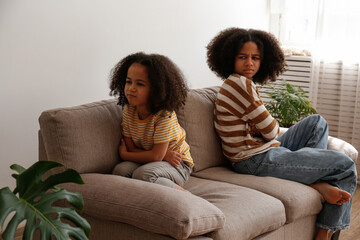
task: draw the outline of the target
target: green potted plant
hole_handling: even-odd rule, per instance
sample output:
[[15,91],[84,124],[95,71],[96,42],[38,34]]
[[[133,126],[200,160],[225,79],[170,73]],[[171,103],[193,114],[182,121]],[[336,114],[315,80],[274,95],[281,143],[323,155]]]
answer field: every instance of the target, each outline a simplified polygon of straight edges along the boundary
[[274,85],[266,84],[267,90],[264,91],[269,95],[271,99],[269,102],[264,102],[265,106],[270,113],[279,123],[280,127],[289,127],[295,124],[295,123],[308,116],[316,113],[316,110],[312,107],[311,103],[307,98],[306,93],[301,87],[293,85],[284,80],[280,80],[281,82],[275,86]]
[[[35,231],[39,230],[41,234],[41,239],[52,239],[63,240],[72,238],[81,240],[88,239],[90,232],[90,224],[75,211],[82,211],[84,204],[82,194],[69,192],[57,185],[63,183],[70,182],[80,184],[84,184],[78,172],[72,169],[68,169],[60,173],[54,174],[43,180],[43,175],[50,169],[62,166],[60,163],[49,161],[39,161],[27,169],[15,164],[9,167],[19,173],[11,175],[16,179],[16,187],[13,192],[7,187],[0,189],[0,222],[1,230],[3,230],[5,220],[11,212],[15,212],[5,229],[1,234],[3,240],[13,240],[18,226],[22,221],[26,220],[26,223],[23,235],[23,239],[28,240],[32,240],[34,235]],[[65,199],[74,207],[61,207],[56,203]],[[70,220],[71,225],[67,224]]]

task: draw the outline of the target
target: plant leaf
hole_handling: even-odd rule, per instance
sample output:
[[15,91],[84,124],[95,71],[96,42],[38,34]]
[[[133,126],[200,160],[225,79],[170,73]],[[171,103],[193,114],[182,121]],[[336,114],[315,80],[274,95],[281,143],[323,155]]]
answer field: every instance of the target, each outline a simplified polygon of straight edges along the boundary
[[[53,205],[54,203],[65,199],[76,209],[82,211],[84,203],[81,194],[69,192],[64,189],[57,187],[57,184],[68,182],[79,183],[83,183],[81,177],[75,170],[69,169],[49,177],[44,181],[42,181],[43,174],[52,168],[57,167],[62,165],[56,162],[44,161],[39,161],[26,170],[21,172],[21,168],[15,167],[12,169],[20,169],[20,173],[17,178],[17,189],[19,189],[19,198],[7,187],[0,190],[0,223],[2,227],[5,220],[10,213],[15,211],[15,215],[11,219],[2,235],[4,240],[14,239],[16,228],[23,220],[26,220],[24,235],[24,239],[31,240],[36,230],[40,230],[42,239],[52,239],[52,235],[57,239],[70,239],[70,235],[75,239],[88,239],[90,232],[90,224],[83,218],[72,208],[66,208]],[[75,226],[71,226],[63,221],[65,219],[71,222]]]
[[270,113],[279,123],[280,127],[289,127],[304,118],[317,112],[311,107],[311,102],[307,100],[306,92],[299,86],[293,85],[284,80],[281,80],[280,84],[275,86],[266,84],[267,89],[266,93],[273,99],[269,102],[265,103],[265,106]]

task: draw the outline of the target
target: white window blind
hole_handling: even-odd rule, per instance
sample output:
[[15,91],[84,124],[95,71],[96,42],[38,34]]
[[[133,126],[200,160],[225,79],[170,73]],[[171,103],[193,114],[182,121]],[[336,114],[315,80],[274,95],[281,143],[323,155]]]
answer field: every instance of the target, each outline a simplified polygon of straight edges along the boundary
[[314,81],[318,81],[317,84],[316,102],[316,108],[319,114],[323,115],[325,117],[329,124],[330,135],[338,137],[353,144],[358,149],[360,149],[360,98],[359,64],[345,64],[341,61],[329,62],[320,61],[319,72],[318,77],[314,78]]
[[[307,92],[308,97],[316,111],[326,119],[329,125],[329,134],[344,140],[352,144],[356,149],[360,150],[360,69],[359,64],[348,64],[341,61],[326,62],[322,61],[314,61],[312,57],[294,56],[290,56],[285,59],[288,65],[288,70],[277,79],[283,79],[294,85],[299,86]],[[272,100],[267,95],[268,88],[264,87],[260,87],[259,92],[264,102]],[[270,84],[278,85],[279,81]]]
[[[306,92],[308,97],[311,99],[312,93],[311,85],[312,69],[312,58],[307,56],[296,56],[292,55],[286,57],[286,62],[288,66],[287,71],[278,77],[278,80],[285,80],[290,83],[294,85],[299,86]],[[261,86],[259,89],[260,96],[264,102],[271,100],[265,92],[269,89],[265,86]],[[281,81],[277,81],[274,83],[270,83],[270,85],[279,85]]]

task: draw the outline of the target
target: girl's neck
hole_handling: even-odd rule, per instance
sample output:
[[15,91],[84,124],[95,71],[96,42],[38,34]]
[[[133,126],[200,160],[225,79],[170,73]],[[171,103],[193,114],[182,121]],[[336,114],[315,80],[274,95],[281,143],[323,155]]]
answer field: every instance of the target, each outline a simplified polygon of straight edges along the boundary
[[145,119],[151,115],[151,113],[148,109],[138,108],[138,107],[136,108],[138,115],[138,116],[140,120],[144,120]]

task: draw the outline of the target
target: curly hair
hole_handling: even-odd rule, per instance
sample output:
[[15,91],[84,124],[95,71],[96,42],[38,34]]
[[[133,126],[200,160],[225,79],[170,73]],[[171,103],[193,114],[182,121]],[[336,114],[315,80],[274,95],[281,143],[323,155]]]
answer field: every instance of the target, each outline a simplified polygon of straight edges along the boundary
[[257,46],[261,54],[261,62],[259,70],[253,77],[253,81],[260,84],[264,84],[268,81],[275,81],[280,74],[286,70],[285,56],[277,39],[271,34],[264,31],[251,29],[248,30],[239,28],[229,28],[222,31],[210,41],[207,47],[207,62],[210,69],[218,76],[224,80],[231,74],[234,73],[235,59],[241,49],[246,42],[254,42]]
[[122,106],[129,104],[124,92],[127,75],[129,67],[134,63],[137,63],[147,67],[150,86],[150,94],[149,98],[150,106],[150,111],[154,114],[161,110],[176,111],[183,105],[184,105],[188,90],[188,87],[185,79],[181,71],[168,57],[157,54],[146,54],[142,52],[131,54],[124,58],[112,68],[110,79],[110,96],[118,96],[118,104]]

